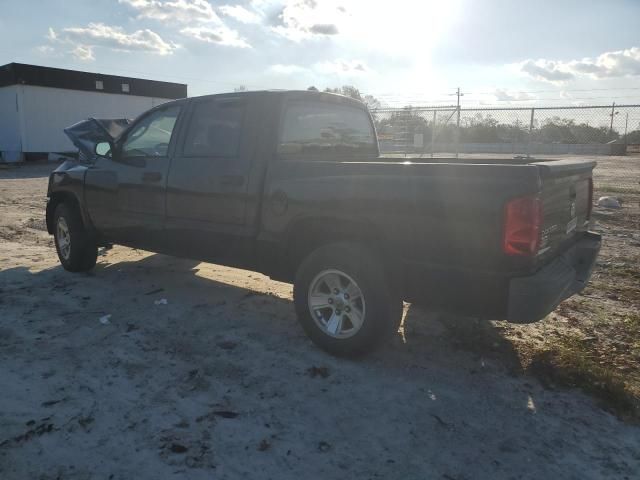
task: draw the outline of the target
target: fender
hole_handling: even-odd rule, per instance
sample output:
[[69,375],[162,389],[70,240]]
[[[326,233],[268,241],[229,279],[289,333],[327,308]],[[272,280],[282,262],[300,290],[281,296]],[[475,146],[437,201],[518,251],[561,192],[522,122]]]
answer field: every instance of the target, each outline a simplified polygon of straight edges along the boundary
[[84,182],[85,176],[88,166],[81,163],[75,160],[67,160],[52,172],[49,178],[48,189],[47,193],[48,199],[46,209],[46,223],[48,233],[53,234],[53,218],[56,207],[61,202],[68,201],[74,205],[80,213],[84,224],[92,229],[92,224],[84,206]]

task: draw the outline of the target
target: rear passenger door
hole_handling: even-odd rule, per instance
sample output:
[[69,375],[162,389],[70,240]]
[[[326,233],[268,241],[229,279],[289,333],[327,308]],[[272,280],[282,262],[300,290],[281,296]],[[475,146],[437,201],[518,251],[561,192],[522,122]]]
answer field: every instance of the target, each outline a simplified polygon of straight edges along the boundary
[[251,162],[251,129],[244,128],[249,106],[246,99],[225,97],[221,98],[208,98],[193,101],[168,176],[166,232],[171,248],[199,258],[217,260],[234,256],[239,246],[234,239],[243,236],[247,202],[248,179]]

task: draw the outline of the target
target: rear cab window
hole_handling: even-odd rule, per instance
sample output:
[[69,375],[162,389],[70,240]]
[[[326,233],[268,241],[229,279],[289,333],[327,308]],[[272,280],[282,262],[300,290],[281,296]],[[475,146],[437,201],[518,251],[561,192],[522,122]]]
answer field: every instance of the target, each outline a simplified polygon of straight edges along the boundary
[[216,100],[195,102],[183,145],[183,157],[236,157],[239,153],[243,121],[245,113],[245,103],[238,100]]
[[277,152],[282,157],[307,157],[311,159],[325,159],[335,156],[369,156],[377,154],[377,142],[375,132],[369,115],[364,109],[330,102],[293,100],[286,104],[280,133]]

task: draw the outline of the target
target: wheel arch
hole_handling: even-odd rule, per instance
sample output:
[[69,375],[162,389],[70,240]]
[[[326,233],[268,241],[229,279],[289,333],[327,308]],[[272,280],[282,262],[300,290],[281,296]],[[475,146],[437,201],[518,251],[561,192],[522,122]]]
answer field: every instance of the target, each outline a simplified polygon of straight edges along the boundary
[[360,244],[368,248],[382,260],[385,268],[392,276],[395,282],[400,282],[401,276],[397,265],[393,260],[395,256],[378,228],[372,223],[364,219],[358,220],[344,218],[324,217],[308,217],[299,220],[292,224],[288,231],[284,248],[282,265],[285,267],[283,273],[287,281],[292,281],[298,268],[304,259],[313,251],[325,245],[344,242]]
[[69,191],[58,191],[50,193],[46,208],[46,223],[48,234],[54,234],[54,217],[55,211],[58,205],[65,203],[69,205],[77,211],[84,225],[86,225],[79,200],[75,194]]

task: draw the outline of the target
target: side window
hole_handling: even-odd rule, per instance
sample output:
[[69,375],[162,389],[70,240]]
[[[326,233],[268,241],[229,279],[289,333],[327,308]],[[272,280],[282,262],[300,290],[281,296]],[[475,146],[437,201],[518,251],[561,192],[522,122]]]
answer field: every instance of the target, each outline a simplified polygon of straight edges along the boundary
[[376,137],[368,114],[362,109],[347,106],[321,102],[292,102],[286,108],[278,150],[279,154],[308,154],[314,156],[318,155],[343,154],[370,154],[376,152]]
[[184,156],[234,157],[238,155],[240,143],[245,106],[243,102],[218,100],[199,102],[195,104],[192,116],[186,136],[183,152]]
[[175,106],[157,111],[147,116],[128,133],[122,148],[123,157],[152,156],[159,157],[167,155],[169,145],[174,127],[180,110],[180,106]]

